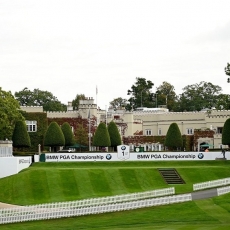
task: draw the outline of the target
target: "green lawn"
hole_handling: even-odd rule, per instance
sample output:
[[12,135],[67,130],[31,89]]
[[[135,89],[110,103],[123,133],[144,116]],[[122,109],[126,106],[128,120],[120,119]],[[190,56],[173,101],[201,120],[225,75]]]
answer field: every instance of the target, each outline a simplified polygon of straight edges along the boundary
[[[185,185],[176,185],[176,193],[191,192],[193,183],[230,177],[230,163],[227,161],[208,161],[190,162],[185,161],[183,162],[115,162],[104,163],[100,162],[84,163],[37,163],[16,175],[0,179],[0,201],[15,204],[27,205],[32,204],[56,202],[96,197],[137,192],[170,187],[164,182],[156,168],[176,168],[186,183]],[[110,229],[114,230],[123,229],[208,229],[230,229],[230,194],[222,196],[210,199],[156,207],[120,212],[70,218],[64,218],[57,220],[40,221],[1,225],[1,230],[10,229],[100,229]]]

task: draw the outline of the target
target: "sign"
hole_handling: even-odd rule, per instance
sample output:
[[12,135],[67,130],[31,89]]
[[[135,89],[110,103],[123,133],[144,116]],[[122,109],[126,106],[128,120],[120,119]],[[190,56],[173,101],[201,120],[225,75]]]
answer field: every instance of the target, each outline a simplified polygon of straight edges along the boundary
[[[223,158],[223,155],[219,152],[138,152],[134,152],[130,153],[128,148],[121,147],[125,145],[121,145],[118,149],[117,153],[111,152],[113,153],[103,153],[105,152],[97,153],[99,152],[94,153],[90,152],[91,153],[57,153],[41,154],[40,161],[49,162],[70,162],[70,161],[74,162],[103,161],[120,161],[124,160],[129,161],[193,161],[214,160]],[[230,158],[230,152],[226,152],[225,157],[228,161]]]
[[125,160],[129,159],[130,157],[130,147],[127,145],[120,145],[118,146],[117,147],[117,153],[118,151],[117,155],[118,159]]

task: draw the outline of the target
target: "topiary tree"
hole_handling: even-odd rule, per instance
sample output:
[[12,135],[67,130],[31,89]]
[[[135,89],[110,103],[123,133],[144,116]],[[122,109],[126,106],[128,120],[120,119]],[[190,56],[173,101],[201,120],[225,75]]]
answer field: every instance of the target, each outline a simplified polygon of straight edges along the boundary
[[51,122],[45,134],[44,141],[44,145],[47,146],[51,147],[51,151],[52,151],[56,152],[57,148],[55,147],[64,146],[65,144],[65,138],[63,133],[60,127],[57,123],[58,122]]
[[225,122],[223,127],[222,134],[222,144],[224,145],[228,145],[229,148],[230,146],[230,118],[228,118]]
[[31,145],[30,137],[27,131],[26,124],[24,121],[17,121],[15,125],[15,126],[12,137],[13,145],[13,147],[20,148],[26,147],[30,147]]
[[169,128],[166,135],[165,142],[164,144],[170,149],[172,150],[176,150],[178,148],[183,147],[183,139],[181,133],[177,124],[178,123],[172,123]]
[[94,146],[103,147],[107,147],[111,146],[111,143],[109,133],[107,128],[105,124],[106,123],[100,123],[97,128],[95,134],[93,138],[93,144]]
[[108,130],[110,138],[112,148],[113,146],[114,148],[114,150],[117,151],[117,146],[120,145],[121,145],[121,136],[118,129],[116,124],[114,123],[116,122],[111,121],[108,125]]
[[68,122],[64,122],[61,127],[61,129],[64,135],[65,141],[65,146],[69,146],[73,145],[75,141],[74,142],[74,137],[71,127]]

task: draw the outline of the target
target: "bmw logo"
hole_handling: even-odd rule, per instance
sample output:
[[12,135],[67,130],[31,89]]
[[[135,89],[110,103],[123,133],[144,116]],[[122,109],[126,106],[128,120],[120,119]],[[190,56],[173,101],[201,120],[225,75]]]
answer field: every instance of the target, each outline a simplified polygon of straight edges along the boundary
[[107,160],[111,160],[112,159],[112,155],[111,154],[107,154],[106,157]]
[[204,158],[204,154],[203,153],[199,153],[198,156],[199,159],[203,159]]
[[126,149],[126,146],[122,146],[121,149],[124,150]]

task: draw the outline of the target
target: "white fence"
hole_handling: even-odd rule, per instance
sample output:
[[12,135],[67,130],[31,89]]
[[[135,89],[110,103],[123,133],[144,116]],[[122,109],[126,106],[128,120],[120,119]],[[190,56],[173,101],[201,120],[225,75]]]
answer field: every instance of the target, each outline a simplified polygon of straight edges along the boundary
[[217,188],[217,192],[218,196],[225,194],[230,193],[230,186],[225,186],[227,187]]
[[192,200],[191,194],[185,194],[183,195],[178,195],[155,198],[140,200],[117,203],[104,204],[91,206],[80,207],[76,207],[75,204],[77,202],[66,202],[66,204],[62,203],[47,204],[31,206],[21,207],[6,209],[0,209],[0,224],[12,223],[19,222],[37,220],[52,219],[66,217],[77,216],[102,213],[119,211],[135,209],[154,206],[183,202]]
[[199,190],[205,189],[208,188],[217,187],[224,186],[230,184],[230,178],[226,178],[224,179],[209,181],[205,182],[196,184],[193,185],[193,189],[194,191]]

